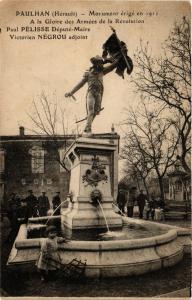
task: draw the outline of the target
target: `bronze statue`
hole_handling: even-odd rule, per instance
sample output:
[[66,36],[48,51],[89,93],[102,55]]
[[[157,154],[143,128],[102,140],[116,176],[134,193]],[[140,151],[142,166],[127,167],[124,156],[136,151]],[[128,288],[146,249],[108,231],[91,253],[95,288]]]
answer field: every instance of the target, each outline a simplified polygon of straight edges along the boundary
[[[87,119],[86,125],[84,131],[85,132],[89,134],[91,133],[91,129],[92,123],[96,115],[98,115],[102,109],[101,106],[104,87],[103,86],[103,76],[115,69],[118,63],[118,59],[112,62],[109,60],[105,61],[104,61],[102,57],[98,56],[95,56],[90,59],[92,66],[89,70],[85,72],[82,80],[73,88],[71,92],[65,94],[65,97],[73,97],[73,94],[78,91],[81,87],[83,87],[85,83],[88,83],[88,89],[86,99],[87,116],[86,121]],[[104,64],[110,61],[110,65],[104,67]]]
[[[76,123],[80,122],[80,121],[87,120],[86,125],[84,130],[87,134],[91,134],[91,129],[92,123],[96,115],[98,115],[103,108],[101,108],[102,97],[103,93],[103,76],[114,70],[116,67],[116,73],[124,79],[124,71],[127,70],[127,73],[130,75],[133,69],[133,63],[131,59],[127,54],[127,47],[125,43],[118,38],[115,29],[111,27],[113,33],[107,40],[103,45],[103,52],[102,57],[99,56],[93,57],[90,59],[92,66],[84,75],[82,80],[73,88],[71,92],[65,94],[66,97],[71,97],[75,100],[73,94],[81,88],[87,81],[88,86],[86,106],[87,110],[87,117],[77,122]],[[103,65],[110,62],[110,65],[105,67]]]

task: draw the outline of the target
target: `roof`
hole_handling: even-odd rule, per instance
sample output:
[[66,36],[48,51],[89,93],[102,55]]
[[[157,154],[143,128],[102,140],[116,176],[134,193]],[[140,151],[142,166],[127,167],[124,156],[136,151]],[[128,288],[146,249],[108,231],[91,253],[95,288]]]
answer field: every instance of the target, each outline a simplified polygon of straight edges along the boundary
[[[57,135],[53,136],[45,135],[28,135],[24,134],[26,135],[4,135],[0,136],[0,141],[3,142],[7,142],[12,141],[10,142],[17,141],[41,141],[50,141],[55,139],[58,140],[73,140],[78,136],[74,135]],[[106,138],[111,139],[120,139],[120,137],[118,134],[114,133],[103,133],[101,134],[93,134],[93,138],[97,138],[104,139]]]

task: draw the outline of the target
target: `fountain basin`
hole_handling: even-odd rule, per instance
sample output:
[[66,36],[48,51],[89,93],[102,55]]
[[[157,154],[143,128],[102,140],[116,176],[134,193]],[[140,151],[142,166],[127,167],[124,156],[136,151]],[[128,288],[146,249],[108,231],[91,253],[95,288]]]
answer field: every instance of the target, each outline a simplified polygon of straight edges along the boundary
[[[189,251],[190,239],[190,231],[187,229],[183,229],[173,226],[154,223],[147,221],[134,220],[126,217],[123,221],[136,226],[140,225],[145,226],[156,226],[167,231],[166,233],[155,236],[138,239],[120,240],[96,241],[72,241],[60,245],[59,251],[63,264],[69,263],[72,259],[76,258],[83,261],[87,260],[86,275],[88,277],[110,277],[136,275],[154,271],[166,267],[171,266],[182,260],[185,251]],[[7,263],[9,267],[29,265],[33,267],[39,255],[41,238],[27,239],[27,225],[22,224]]]

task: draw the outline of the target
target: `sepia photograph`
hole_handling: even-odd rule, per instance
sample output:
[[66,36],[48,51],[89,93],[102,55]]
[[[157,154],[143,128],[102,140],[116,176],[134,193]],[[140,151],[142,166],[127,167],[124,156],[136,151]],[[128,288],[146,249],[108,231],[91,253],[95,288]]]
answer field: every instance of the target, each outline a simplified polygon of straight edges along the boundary
[[191,299],[191,57],[191,2],[187,1],[71,0],[0,0],[0,156],[1,274],[0,295],[2,299],[53,299],[130,299],[170,298]]

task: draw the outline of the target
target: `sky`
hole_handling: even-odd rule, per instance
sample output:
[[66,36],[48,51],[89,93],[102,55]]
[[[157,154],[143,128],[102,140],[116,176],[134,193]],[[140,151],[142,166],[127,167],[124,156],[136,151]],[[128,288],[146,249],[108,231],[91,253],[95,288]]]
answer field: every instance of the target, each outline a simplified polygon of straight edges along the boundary
[[[168,2],[164,1],[159,2],[149,1],[77,1],[64,1],[1,1],[0,6],[1,42],[0,49],[1,53],[0,110],[0,135],[13,135],[18,134],[18,126],[23,126],[30,129],[34,127],[27,113],[32,113],[32,98],[36,99],[42,90],[49,95],[56,94],[58,103],[66,111],[65,118],[69,128],[75,127],[75,120],[83,118],[86,114],[85,103],[87,86],[85,86],[75,94],[77,102],[64,97],[65,93],[70,91],[81,79],[84,73],[90,66],[90,57],[102,54],[102,45],[111,33],[108,22],[108,17],[102,17],[106,24],[99,24],[100,16],[89,17],[89,11],[106,12],[126,12],[143,13],[143,16],[133,16],[131,19],[144,20],[144,23],[115,24],[116,17],[109,17],[113,22],[112,26],[116,29],[118,37],[127,44],[130,56],[132,60],[141,39],[145,42],[149,41],[150,46],[154,55],[160,55],[162,51],[162,44],[167,37],[174,21],[190,14],[189,2],[175,1]],[[89,36],[86,40],[22,40],[10,39],[7,27],[13,28],[29,26],[31,19],[40,19],[45,27],[45,19],[54,19],[50,17],[36,17],[16,16],[16,11],[44,11],[44,10],[65,12],[76,11],[79,18],[88,20],[92,19],[96,20],[97,24],[80,26],[90,28],[90,32],[81,32],[77,34]],[[117,124],[126,118],[125,108],[139,103],[139,95],[134,94],[134,88],[130,81],[132,76],[126,75],[124,81],[113,72],[104,77],[104,93],[102,105],[104,109],[100,115],[96,118],[93,124],[93,132],[101,133],[110,132],[113,123],[118,133],[123,134]],[[77,18],[57,17],[53,20],[77,20]],[[121,17],[121,19],[130,19],[129,17]],[[78,127],[81,132],[83,124]],[[32,132],[25,130],[28,134]],[[149,13],[154,14],[149,17]]]

